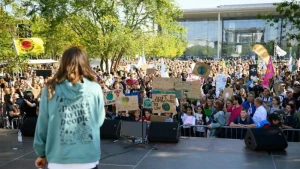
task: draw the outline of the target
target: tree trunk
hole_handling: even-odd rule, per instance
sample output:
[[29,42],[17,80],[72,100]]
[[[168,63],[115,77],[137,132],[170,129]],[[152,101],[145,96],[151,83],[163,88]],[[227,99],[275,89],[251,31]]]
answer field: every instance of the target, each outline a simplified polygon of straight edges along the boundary
[[106,70],[107,73],[109,73],[109,67],[108,60],[109,59],[105,58]]
[[112,63],[110,67],[110,71],[113,72],[115,71],[115,65],[114,60],[115,62],[115,57],[113,57],[111,61],[111,63]]
[[101,58],[100,65],[101,71],[104,72],[104,70],[103,66],[104,62],[103,58]]

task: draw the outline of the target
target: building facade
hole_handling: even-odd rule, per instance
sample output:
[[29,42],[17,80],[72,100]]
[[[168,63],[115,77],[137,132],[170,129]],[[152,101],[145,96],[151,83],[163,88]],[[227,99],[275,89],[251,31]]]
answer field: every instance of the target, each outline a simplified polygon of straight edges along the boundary
[[[273,55],[273,51],[274,41],[276,41],[279,46],[286,51],[289,52],[286,43],[282,37],[284,34],[282,27],[282,22],[275,23],[272,27],[263,20],[258,18],[258,14],[267,14],[278,15],[276,8],[273,4],[250,4],[246,5],[234,5],[218,6],[217,8],[199,9],[194,9],[184,10],[184,17],[177,21],[188,30],[186,34],[189,44],[184,56],[203,57],[228,57],[226,58],[237,57],[248,58],[253,55],[252,48],[257,43],[263,44],[268,50],[271,55]],[[295,52],[296,49],[292,51]]]

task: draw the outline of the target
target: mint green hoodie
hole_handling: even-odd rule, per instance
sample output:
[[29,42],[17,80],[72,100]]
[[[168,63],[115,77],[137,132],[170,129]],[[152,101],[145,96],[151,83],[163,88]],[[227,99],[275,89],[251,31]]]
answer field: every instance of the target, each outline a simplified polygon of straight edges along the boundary
[[84,78],[82,83],[78,83],[73,86],[67,79],[61,84],[55,85],[55,96],[50,100],[47,99],[48,95],[46,87],[42,93],[39,110],[39,115],[36,128],[33,146],[38,156],[41,157],[46,156],[49,163],[69,164],[80,163],[88,163],[95,162],[100,160],[100,128],[103,123],[105,117],[104,102],[101,86],[95,82],[92,82]]

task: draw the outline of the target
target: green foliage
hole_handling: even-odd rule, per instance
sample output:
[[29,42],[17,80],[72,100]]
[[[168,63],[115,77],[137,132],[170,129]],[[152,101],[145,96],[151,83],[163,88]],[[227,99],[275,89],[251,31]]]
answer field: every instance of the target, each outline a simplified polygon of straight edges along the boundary
[[[86,47],[86,49],[90,57],[101,58],[101,67],[103,67],[103,63],[108,63],[108,58],[118,63],[122,57],[133,57],[137,54],[142,54],[143,48],[147,56],[172,57],[182,55],[187,44],[183,36],[185,29],[179,25],[176,19],[182,16],[182,11],[175,4],[174,0],[50,0],[25,0],[22,4],[30,10],[28,14],[33,17],[35,13],[39,16],[41,21],[36,21],[34,32],[42,37],[46,41],[47,53],[51,51],[62,51],[59,47],[64,43],[68,44],[76,42]],[[50,46],[54,39],[58,39],[58,43],[54,43]],[[40,22],[44,25],[42,29],[38,26]]]
[[217,55],[217,49],[215,48],[211,48],[213,47],[207,46],[196,45],[188,48],[187,49],[185,53],[186,56],[201,56],[199,57],[206,56],[213,56]]
[[[258,17],[265,20],[271,26],[279,25],[275,28],[280,29],[279,27],[282,27],[283,31],[283,38],[288,42],[291,40],[298,40],[296,41],[300,42],[300,4],[298,0],[286,1],[279,3],[274,3],[274,4],[279,15],[278,16],[270,15],[259,15]],[[282,23],[280,24],[274,24],[276,23]],[[290,44],[287,45],[290,46]],[[297,45],[300,46],[300,44]]]
[[16,55],[16,54],[13,43],[13,39],[16,35],[16,24],[18,23],[18,19],[21,19],[21,16],[20,16],[22,12],[21,8],[17,6],[18,5],[7,1],[7,5],[9,3],[13,6],[11,14],[7,12],[4,5],[0,6],[0,62],[2,63],[7,61],[8,65],[5,69],[5,71],[11,71],[16,72],[21,70],[22,64],[28,58],[25,56],[20,56]]

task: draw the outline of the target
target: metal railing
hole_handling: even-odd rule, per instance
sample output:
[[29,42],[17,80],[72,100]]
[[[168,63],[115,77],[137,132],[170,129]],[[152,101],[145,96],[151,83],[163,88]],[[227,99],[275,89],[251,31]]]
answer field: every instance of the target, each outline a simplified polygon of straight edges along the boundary
[[[216,132],[217,135],[213,136],[218,138],[233,139],[244,139],[245,136],[248,128],[244,127],[237,127],[223,126],[219,128],[214,129],[219,131]],[[211,130],[207,129],[207,125],[201,125],[185,126],[181,125],[181,136],[184,137],[210,137],[210,134]],[[283,132],[288,142],[300,142],[300,129],[282,129]],[[202,128],[203,130],[204,128],[202,136],[201,133],[199,136],[197,129],[201,129]]]
[[283,129],[283,132],[286,137],[287,141],[290,142],[300,142],[300,129]]

